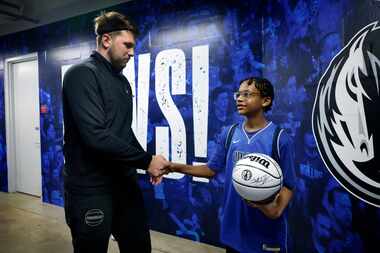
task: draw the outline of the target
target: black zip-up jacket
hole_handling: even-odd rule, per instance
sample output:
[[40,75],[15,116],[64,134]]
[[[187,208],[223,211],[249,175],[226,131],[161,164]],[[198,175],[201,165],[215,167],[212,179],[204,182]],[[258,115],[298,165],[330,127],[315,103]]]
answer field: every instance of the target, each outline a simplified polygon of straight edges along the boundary
[[64,179],[66,189],[85,188],[109,188],[115,180],[125,176],[131,176],[136,174],[136,168],[147,169],[153,157],[142,149],[131,128],[132,118],[132,96],[130,84],[120,71],[116,70],[102,55],[95,51],[87,60],[70,68],[64,76],[63,87],[64,139],[64,154],[65,158]]

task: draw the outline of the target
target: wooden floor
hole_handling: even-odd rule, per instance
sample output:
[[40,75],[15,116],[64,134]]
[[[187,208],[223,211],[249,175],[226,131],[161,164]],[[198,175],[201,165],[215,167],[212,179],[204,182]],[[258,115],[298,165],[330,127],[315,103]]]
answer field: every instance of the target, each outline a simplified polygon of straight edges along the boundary
[[[6,193],[0,192],[0,253],[63,253],[72,252],[71,239],[70,233],[65,223],[63,209],[59,207],[47,204],[43,204],[39,198],[34,197],[18,193]],[[153,253],[222,253],[226,251],[220,248],[176,237],[153,231],[151,231]],[[111,239],[108,252],[119,252],[116,243]]]

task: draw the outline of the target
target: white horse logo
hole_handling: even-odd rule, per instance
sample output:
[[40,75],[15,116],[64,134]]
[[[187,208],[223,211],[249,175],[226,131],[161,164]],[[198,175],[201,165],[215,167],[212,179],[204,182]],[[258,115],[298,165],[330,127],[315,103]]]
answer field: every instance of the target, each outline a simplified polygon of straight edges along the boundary
[[350,41],[334,58],[330,63],[319,83],[313,109],[313,130],[321,156],[333,176],[350,192],[361,199],[376,206],[380,206],[380,166],[378,162],[379,158],[375,156],[376,148],[380,149],[379,136],[380,116],[379,112],[380,38],[380,28],[376,21],[361,29]]

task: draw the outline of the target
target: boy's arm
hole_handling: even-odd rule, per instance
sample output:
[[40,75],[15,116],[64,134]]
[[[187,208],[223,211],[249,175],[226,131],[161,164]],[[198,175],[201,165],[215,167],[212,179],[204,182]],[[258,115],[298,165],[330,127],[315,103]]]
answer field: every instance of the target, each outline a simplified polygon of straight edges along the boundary
[[194,176],[199,177],[203,177],[210,178],[215,176],[220,170],[225,168],[225,164],[226,156],[227,151],[225,145],[226,140],[228,131],[231,128],[223,128],[219,138],[217,139],[216,144],[207,165],[189,165],[176,163],[172,163],[166,170],[167,173],[173,172],[177,172]]
[[203,177],[210,178],[214,176],[215,174],[216,173],[212,170],[206,165],[190,165],[175,163],[171,163],[171,164],[168,169],[170,173],[171,172],[177,172],[181,173],[198,177]]
[[253,202],[247,201],[247,204],[252,207],[258,209],[264,213],[268,218],[272,219],[276,219],[280,217],[287,206],[291,199],[293,194],[292,190],[291,190],[284,186],[278,194],[274,201],[268,204],[260,205],[262,204],[257,204]]
[[295,188],[295,183],[296,179],[295,174],[295,166],[294,161],[295,159],[293,142],[290,137],[284,132],[280,132],[279,139],[280,148],[279,146],[280,155],[279,157],[280,161],[280,165],[283,173],[284,185],[277,196],[273,202],[266,205],[260,205],[252,203],[249,203],[249,205],[262,211],[268,218],[275,219],[279,218],[282,214],[288,205],[293,195]]

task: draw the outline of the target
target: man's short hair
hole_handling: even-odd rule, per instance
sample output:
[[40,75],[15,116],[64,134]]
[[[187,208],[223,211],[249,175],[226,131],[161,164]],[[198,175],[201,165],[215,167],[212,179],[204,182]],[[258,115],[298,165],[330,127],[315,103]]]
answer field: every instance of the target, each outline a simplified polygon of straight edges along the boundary
[[127,17],[117,12],[112,11],[110,12],[102,12],[99,16],[94,19],[94,23],[95,27],[94,26],[95,33],[97,36],[97,45],[99,46],[101,41],[102,35],[108,33],[112,35],[116,35],[121,31],[127,31],[131,32],[136,38],[138,35],[138,30],[135,24]]
[[245,82],[247,82],[247,86],[248,85],[254,84],[255,86],[259,91],[261,96],[264,97],[270,97],[271,99],[271,103],[267,106],[264,108],[264,112],[271,110],[274,98],[274,90],[273,86],[270,81],[264,78],[256,77],[249,77],[240,81],[240,85]]

